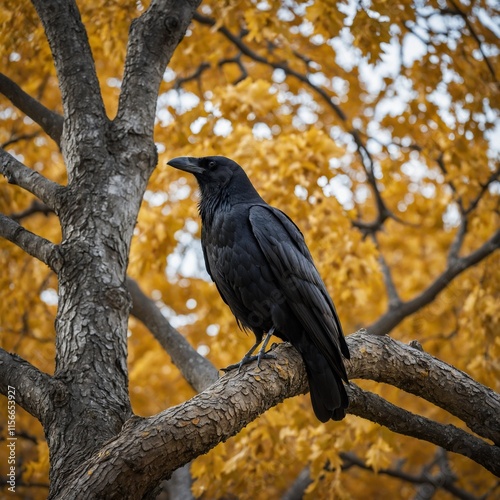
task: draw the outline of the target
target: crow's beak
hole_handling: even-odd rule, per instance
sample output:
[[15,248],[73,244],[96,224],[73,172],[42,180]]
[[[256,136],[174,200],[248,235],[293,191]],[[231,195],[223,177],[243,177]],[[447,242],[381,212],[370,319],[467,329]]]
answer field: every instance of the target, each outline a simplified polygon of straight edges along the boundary
[[204,172],[204,170],[199,164],[199,159],[192,157],[177,157],[167,162],[167,164],[171,166],[180,170],[194,174],[200,174]]

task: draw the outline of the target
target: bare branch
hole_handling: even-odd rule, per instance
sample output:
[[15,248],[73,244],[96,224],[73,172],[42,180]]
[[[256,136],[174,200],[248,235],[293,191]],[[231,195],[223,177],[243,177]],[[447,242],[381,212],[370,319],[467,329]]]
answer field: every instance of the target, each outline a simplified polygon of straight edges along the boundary
[[0,174],[4,175],[9,183],[19,186],[35,195],[46,205],[52,210],[57,213],[59,208],[60,197],[66,188],[54,182],[49,180],[34,170],[30,169],[4,150],[0,148]]
[[495,474],[500,474],[500,447],[490,445],[478,438],[450,424],[446,425],[438,423],[426,418],[407,411],[392,404],[375,394],[362,390],[354,384],[350,384],[349,389],[350,404],[348,412],[384,426],[394,432],[425,440],[438,445],[445,449],[468,457]]
[[12,135],[11,138],[0,145],[0,148],[4,149],[11,145],[15,144],[22,141],[26,141],[30,140],[39,135],[39,131],[30,134]]
[[[460,488],[455,484],[458,478],[453,474],[449,468],[446,451],[439,447],[435,458],[423,468],[422,472],[418,475],[404,472],[399,464],[392,468],[384,468],[375,470],[353,452],[340,452],[339,455],[342,460],[341,470],[346,471],[354,467],[369,471],[379,475],[386,475],[393,478],[430,489],[434,493],[436,490],[441,488],[456,497],[462,500],[479,500],[475,496]],[[291,487],[282,498],[282,500],[302,500],[305,490],[312,481],[310,477],[310,469],[307,465],[299,474]],[[431,470],[437,463],[440,469],[437,474],[432,474]],[[325,470],[333,470],[327,463]]]
[[137,19],[133,21],[130,31],[122,89],[120,96],[117,117],[118,122],[126,124],[126,128],[137,134],[148,134],[152,135],[158,92],[165,68],[178,44],[181,40],[192,18],[194,12],[201,0],[191,0],[184,2],[179,2],[175,0],[153,0],[147,10]]
[[500,169],[493,172],[485,183],[481,185],[481,189],[474,199],[472,200],[467,208],[464,208],[464,214],[469,215],[477,206],[480,201],[487,190],[494,182],[498,182],[500,179]]
[[379,256],[378,258],[384,279],[389,301],[389,310],[396,309],[400,306],[401,300],[398,293],[394,282],[392,277],[392,273],[390,268],[385,258],[380,249],[377,237],[374,231],[371,236],[379,252]]
[[133,302],[132,314],[147,327],[171,357],[173,362],[179,369],[186,380],[196,391],[201,392],[218,379],[218,371],[210,362],[196,351],[176,329],[172,327],[168,321],[162,314],[154,302],[143,293],[136,282],[130,278],[127,278],[127,287]]
[[33,200],[30,206],[23,210],[19,212],[12,213],[8,216],[12,219],[17,222],[19,222],[23,219],[28,217],[34,214],[40,213],[46,216],[55,212],[46,205],[37,200]]
[[10,395],[15,398],[15,402],[43,423],[48,415],[54,401],[61,401],[64,396],[64,387],[62,383],[55,381],[52,377],[47,374],[42,372],[28,362],[17,355],[9,353],[0,347],[0,393],[8,397]]
[[240,76],[231,84],[236,85],[243,80],[248,77],[248,73],[246,68],[242,61],[242,54],[240,51],[236,56],[228,58],[223,59],[218,62],[218,66],[221,67],[227,64],[237,64],[240,70]]
[[40,102],[29,95],[25,92],[20,87],[4,74],[0,73],[0,92],[8,98],[12,103],[15,106],[29,117],[35,122],[59,145],[63,126],[63,119],[59,114],[54,112],[43,106]]
[[453,6],[455,11],[454,13],[459,15],[464,21],[472,36],[477,43],[480,52],[493,78],[493,82],[497,82],[497,77],[493,65],[489,59],[484,51],[483,47],[482,42],[473,27],[469,19],[467,14],[461,10],[458,4],[453,0],[449,0]]
[[310,474],[310,468],[308,464],[307,466],[303,468],[294,481],[285,493],[281,498],[281,500],[303,500],[305,491],[312,481]]
[[[420,475],[406,473],[398,468],[383,468],[376,471],[353,453],[351,452],[341,452],[340,455],[343,461],[342,468],[344,469],[353,466],[382,475],[384,475],[410,483],[418,485],[423,485],[431,487],[434,491],[441,488],[456,497],[462,500],[476,500],[476,497],[454,484],[458,478],[452,474],[450,470],[444,470],[444,466],[440,466],[440,472],[434,475],[424,469]],[[437,453],[439,457],[446,456],[446,452],[440,447]],[[432,459],[431,466],[435,464],[439,459]]]
[[208,70],[212,66],[206,62],[202,62],[191,74],[184,77],[177,78],[174,84],[174,89],[178,89],[182,87],[186,83],[195,80],[199,82],[202,75],[204,71]]
[[[398,466],[390,468],[383,468],[376,471],[353,452],[340,452],[339,455],[342,460],[341,470],[346,471],[354,467],[369,471],[379,475],[385,475],[403,481],[407,483],[426,487],[431,489],[433,493],[438,489],[443,489],[457,498],[463,500],[479,500],[478,498],[461,488],[455,484],[458,478],[440,463],[440,471],[436,474],[432,474],[430,469],[440,460],[441,456],[446,456],[446,451],[438,447],[438,458],[434,458],[430,464],[426,465],[419,475],[406,472]],[[312,481],[310,474],[310,467],[306,466],[299,474],[294,482],[287,492],[283,495],[282,500],[302,500],[306,489]],[[332,470],[327,464],[324,469]]]
[[398,308],[389,310],[384,314],[374,323],[367,328],[368,332],[373,335],[386,335],[407,317],[433,301],[437,295],[447,287],[451,281],[463,272],[487,257],[500,247],[500,229],[488,240],[480,247],[475,251],[466,256],[456,258],[448,262],[446,269],[423,291],[416,297],[406,302],[402,302]]
[[[347,337],[351,355],[348,371],[352,376],[386,383],[423,398],[442,408],[461,419],[476,433],[496,443],[500,443],[500,422],[498,418],[500,411],[500,395],[479,383],[460,370],[426,353],[408,346],[389,337],[377,337],[359,332]],[[379,420],[382,425],[388,425]]]
[[0,235],[18,246],[30,255],[38,259],[48,265],[56,273],[62,268],[62,257],[59,251],[59,247],[47,240],[27,230],[12,219],[4,215],[0,214]]
[[[347,122],[347,117],[341,108],[333,102],[327,92],[323,89],[313,84],[308,77],[290,68],[286,63],[280,62],[273,62],[262,56],[254,51],[247,45],[243,42],[242,37],[235,35],[224,26],[219,26],[218,31],[222,34],[238,48],[243,54],[257,62],[264,64],[273,68],[283,70],[288,76],[293,76],[305,84],[321,96],[342,122]],[[216,22],[215,20],[196,12],[192,18],[201,24],[211,26],[215,26]]]

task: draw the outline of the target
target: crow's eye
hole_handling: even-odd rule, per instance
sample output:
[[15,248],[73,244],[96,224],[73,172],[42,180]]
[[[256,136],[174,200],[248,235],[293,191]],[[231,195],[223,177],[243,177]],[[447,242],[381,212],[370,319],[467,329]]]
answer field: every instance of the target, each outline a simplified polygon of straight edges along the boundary
[[216,162],[214,161],[210,161],[208,165],[208,166],[210,169],[214,169],[216,166]]

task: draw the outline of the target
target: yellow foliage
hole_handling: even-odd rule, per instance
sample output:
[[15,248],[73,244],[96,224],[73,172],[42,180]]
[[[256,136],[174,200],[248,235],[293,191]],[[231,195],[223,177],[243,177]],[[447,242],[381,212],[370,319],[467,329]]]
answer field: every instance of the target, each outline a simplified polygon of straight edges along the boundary
[[[216,20],[215,27],[194,22],[174,55],[160,89],[163,99],[154,133],[160,158],[137,220],[128,270],[195,348],[203,348],[217,368],[238,361],[254,340],[239,330],[229,309],[203,274],[199,250],[200,227],[196,208],[197,190],[194,179],[165,166],[172,156],[222,154],[239,161],[265,200],[285,211],[300,227],[336,305],[346,334],[375,322],[388,308],[388,297],[379,258],[383,254],[401,300],[410,300],[427,288],[447,267],[448,251],[458,231],[458,205],[468,208],[482,192],[482,198],[468,217],[467,233],[460,256],[474,251],[500,227],[498,183],[481,190],[499,164],[488,135],[498,117],[499,90],[470,30],[455,30],[456,40],[450,44],[434,36],[421,56],[400,61],[388,44],[393,43],[404,52],[418,41],[411,31],[429,38],[433,33],[414,30],[418,13],[413,2],[342,2],[323,0],[301,2],[203,1],[200,12]],[[433,445],[393,434],[377,425],[350,415],[340,423],[319,424],[314,418],[308,396],[300,396],[276,406],[234,437],[192,463],[193,493],[204,498],[279,499],[303,469],[309,466],[311,479],[305,498],[378,498],[414,498],[415,488],[401,481],[355,467],[341,473],[340,451],[353,452],[375,471],[395,466],[404,457],[404,470],[417,475],[436,453]],[[497,252],[456,278],[432,302],[404,321],[390,334],[403,342],[418,339],[426,351],[465,371],[481,383],[500,390],[499,288],[500,256]],[[53,373],[56,280],[47,267],[4,240],[0,242],[0,346],[21,356],[48,373]],[[50,50],[34,8],[28,0],[5,0],[0,6],[0,61],[3,72],[52,111],[62,112],[59,89]],[[156,340],[139,322],[131,318],[129,342],[130,393],[135,413],[148,416],[192,397],[194,393]],[[116,111],[130,21],[146,9],[144,2],[93,2],[82,0],[77,3],[87,30],[108,115]],[[64,164],[56,145],[5,98],[0,95],[0,142],[23,162],[57,183],[66,184]],[[23,482],[48,482],[48,453],[41,426],[20,410],[17,429],[33,436],[22,444]],[[366,174],[367,157],[357,153],[353,130],[368,149],[380,193],[393,217],[385,221],[376,243],[353,225],[353,221],[373,222],[377,216],[377,204]],[[449,461],[463,488],[479,498],[497,483],[491,474],[464,457],[452,455]],[[446,423],[461,424],[440,409],[385,385],[366,383],[362,386],[409,410]],[[479,1],[469,4],[457,2],[483,43],[491,46],[487,56],[498,77],[498,41],[475,13],[479,8],[492,17],[492,3]],[[34,197],[1,179],[0,184],[0,213],[16,214],[30,206]],[[38,214],[21,221],[25,227],[56,243],[62,238],[56,216]],[[218,29],[224,26],[241,41],[266,64],[241,53]],[[184,82],[182,92],[175,89],[176,78],[191,76],[203,62],[209,65],[199,78]],[[192,98],[188,107],[172,105],[175,93]],[[32,498],[46,498],[47,489],[31,489]],[[380,77],[381,66],[389,61],[392,71]],[[451,100],[445,112],[438,97]]]

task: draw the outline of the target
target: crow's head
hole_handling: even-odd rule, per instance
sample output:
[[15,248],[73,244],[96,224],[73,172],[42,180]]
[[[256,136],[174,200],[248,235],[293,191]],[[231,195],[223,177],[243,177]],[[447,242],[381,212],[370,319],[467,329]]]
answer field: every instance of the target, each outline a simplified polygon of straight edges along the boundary
[[223,193],[230,198],[230,201],[242,201],[249,196],[253,197],[257,194],[250,181],[242,168],[234,161],[228,158],[221,156],[209,156],[200,158],[190,157],[182,157],[174,158],[166,163],[173,167],[186,172],[192,173],[196,178],[200,187],[202,199],[210,198],[219,196]]

